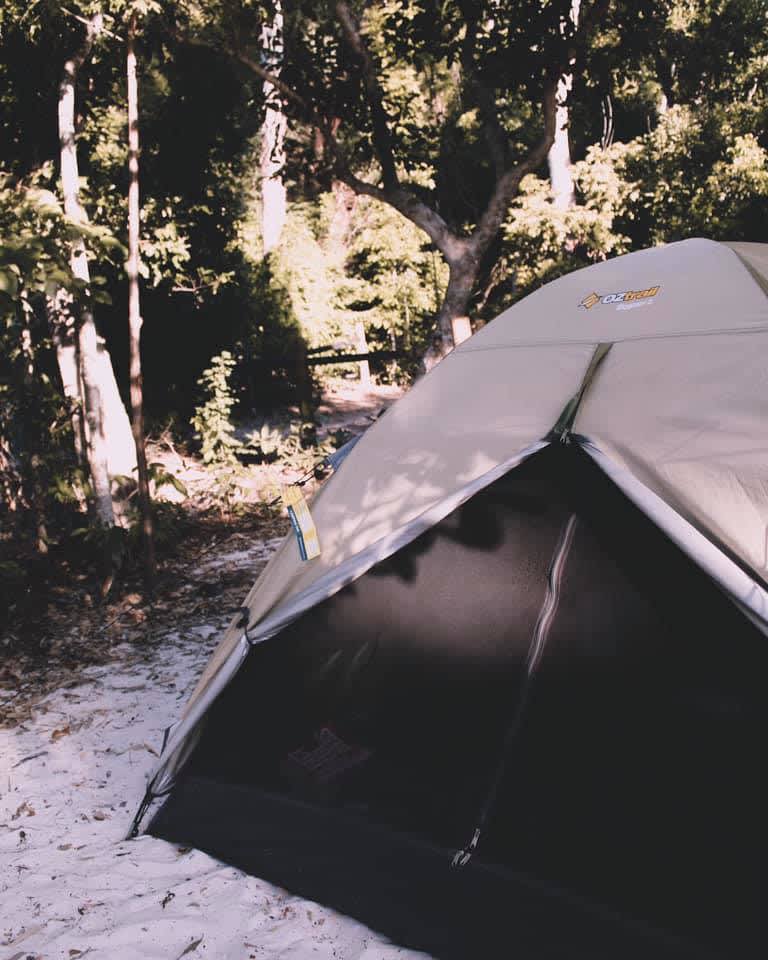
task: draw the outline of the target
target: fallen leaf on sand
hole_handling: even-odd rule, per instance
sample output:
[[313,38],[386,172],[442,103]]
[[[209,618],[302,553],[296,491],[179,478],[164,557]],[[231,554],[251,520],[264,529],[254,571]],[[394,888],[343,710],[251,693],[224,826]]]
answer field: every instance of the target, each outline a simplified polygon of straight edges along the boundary
[[191,942],[182,952],[176,960],[181,960],[181,956],[182,957],[192,952],[199,946],[203,939],[202,935],[200,938]]

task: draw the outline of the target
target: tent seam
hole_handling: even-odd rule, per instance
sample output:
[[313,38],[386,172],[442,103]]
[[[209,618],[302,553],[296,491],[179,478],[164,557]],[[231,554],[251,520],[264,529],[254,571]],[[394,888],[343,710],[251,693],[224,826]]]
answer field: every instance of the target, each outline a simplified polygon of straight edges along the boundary
[[739,262],[744,269],[766,298],[768,300],[768,283],[758,271],[746,260],[742,257],[740,253],[729,244],[720,242],[720,246],[725,247]]
[[597,341],[595,337],[590,338],[576,339],[529,341],[517,341],[513,343],[500,344],[478,347],[464,347],[448,355],[449,357],[477,353],[513,349],[524,347],[553,347],[594,345],[600,342],[615,344],[647,341],[668,340],[686,338],[694,339],[699,337],[732,334],[737,335],[753,333],[768,333],[768,321],[758,325],[747,327],[686,331],[665,334],[629,336]]

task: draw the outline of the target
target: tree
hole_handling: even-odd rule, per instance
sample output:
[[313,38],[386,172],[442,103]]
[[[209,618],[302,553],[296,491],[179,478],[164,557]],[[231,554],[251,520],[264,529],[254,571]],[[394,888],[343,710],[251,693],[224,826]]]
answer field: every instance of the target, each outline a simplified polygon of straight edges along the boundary
[[[75,443],[80,457],[87,464],[91,479],[93,512],[98,523],[111,527],[114,522],[112,477],[130,475],[136,464],[136,452],[126,412],[119,393],[109,353],[96,327],[93,304],[100,297],[93,289],[86,236],[89,232],[88,218],[80,196],[80,177],[77,148],[76,105],[80,72],[90,57],[95,43],[105,31],[103,14],[98,7],[88,6],[86,17],[65,10],[68,36],[72,36],[73,28],[81,35],[69,41],[76,44],[75,51],[66,58],[58,88],[57,106],[61,189],[65,214],[76,228],[70,246],[70,268],[81,295],[75,299],[62,288],[48,297],[49,312],[64,390],[72,403]],[[93,236],[104,238],[105,231],[96,229]],[[36,15],[44,17],[46,11],[40,9]]]
[[25,511],[32,520],[30,532],[35,551],[42,554],[48,550],[48,493],[61,462],[61,423],[66,421],[66,406],[46,370],[45,355],[47,350],[45,317],[38,308],[51,284],[68,284],[74,293],[64,252],[66,225],[61,206],[51,192],[41,187],[48,171],[40,171],[22,182],[0,173],[0,375],[0,504],[12,514],[18,532],[23,532]]
[[[442,4],[421,0],[408,3],[391,1],[357,16],[350,3],[337,1],[330,12],[324,4],[305,4],[293,20],[287,48],[290,60],[289,81],[277,78],[233,39],[234,54],[251,70],[280,90],[300,121],[313,131],[324,171],[357,192],[390,205],[424,231],[448,263],[449,279],[437,321],[438,335],[432,356],[439,356],[470,334],[468,304],[522,177],[538,168],[545,160],[555,138],[558,82],[566,70],[573,73],[583,69],[592,29],[608,7],[608,0],[595,0],[582,12],[578,26],[569,18],[570,3],[554,3],[544,8],[533,2],[478,3],[459,0]],[[490,186],[473,212],[454,218],[444,215],[437,188],[425,189],[409,175],[422,145],[403,134],[403,126],[395,121],[386,58],[407,59],[418,67],[453,71],[455,110],[444,114],[436,136],[438,144],[446,127],[469,114],[476,137],[472,153],[490,172]],[[538,133],[516,139],[507,120],[518,86],[538,105]],[[428,165],[438,181],[446,158],[431,156]],[[372,166],[376,179],[365,178],[361,173]],[[377,36],[390,46],[376,51]]]
[[[569,113],[568,100],[573,88],[573,73],[565,73],[558,79],[556,99],[555,130],[554,138],[547,157],[554,205],[557,209],[566,209],[575,203],[575,191],[572,168],[569,132]],[[581,0],[572,0],[569,16],[574,28],[578,25]]]
[[[768,144],[764,133],[768,116],[768,34],[765,29],[765,4],[758,0],[640,0],[634,5],[614,5],[601,26],[600,43],[568,104],[576,204],[562,210],[553,207],[549,182],[534,174],[524,179],[504,226],[495,267],[478,309],[489,318],[549,280],[587,264],[636,249],[695,236],[727,240],[763,240],[768,207]],[[601,124],[601,106],[607,104],[608,123]],[[658,68],[660,55],[669,69]],[[668,105],[661,111],[662,94]]]
[[[286,221],[286,189],[283,177],[285,162],[285,141],[287,122],[280,91],[269,81],[265,81],[263,87],[265,104],[261,135],[259,165],[261,200],[262,242],[264,255],[268,255],[278,242]],[[276,77],[280,76],[284,52],[283,31],[283,14],[281,0],[276,0],[272,21],[264,20],[261,33],[262,59],[266,68]]]
[[143,535],[145,576],[150,584],[155,580],[156,566],[153,521],[145,445],[141,353],[141,329],[142,325],[139,282],[140,252],[139,116],[136,59],[136,35],[138,11],[134,8],[130,11],[127,29],[126,56],[129,182],[128,195],[128,257],[126,265],[128,284],[129,366],[132,433],[136,448],[138,495]]
[[[89,303],[86,299],[80,305],[73,320],[76,355],[85,425],[84,434],[85,454],[91,477],[95,518],[105,526],[112,526],[114,522],[103,394],[99,373],[99,345],[94,316]],[[65,62],[59,92],[58,121],[60,148],[60,174],[65,213],[75,223],[82,225],[88,220],[80,200],[75,123],[75,103],[78,74],[103,26],[102,14],[95,14],[85,23],[85,36],[74,54]],[[82,233],[78,233],[72,240],[70,262],[73,277],[81,282],[84,291],[88,291],[90,276],[87,253]],[[63,344],[66,334],[61,333],[61,327],[69,324],[69,316],[55,318],[59,329],[56,340]],[[69,389],[72,379],[65,377],[65,383]]]

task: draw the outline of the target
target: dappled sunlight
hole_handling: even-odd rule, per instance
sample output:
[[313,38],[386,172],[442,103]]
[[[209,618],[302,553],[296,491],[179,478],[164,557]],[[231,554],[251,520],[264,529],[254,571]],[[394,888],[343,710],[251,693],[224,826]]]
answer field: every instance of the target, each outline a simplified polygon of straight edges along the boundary
[[[312,510],[319,532],[323,553],[316,563],[306,566],[292,583],[291,594],[301,589],[328,569],[394,531],[549,432],[566,402],[577,390],[592,353],[589,345],[568,346],[556,349],[457,355],[450,357],[395,406],[383,420],[372,427],[313,503]],[[280,558],[286,567],[292,558]]]
[[[561,346],[452,354],[370,427],[341,466],[320,490],[310,505],[322,549],[319,557],[306,563],[300,560],[297,545],[289,539],[268,566],[246,600],[253,626],[279,606],[299,594],[339,565],[386,538],[500,464],[510,461],[517,453],[548,434],[565,405],[578,389],[594,350],[591,344],[572,344]],[[235,618],[199,685],[198,696],[235,647],[242,633]]]

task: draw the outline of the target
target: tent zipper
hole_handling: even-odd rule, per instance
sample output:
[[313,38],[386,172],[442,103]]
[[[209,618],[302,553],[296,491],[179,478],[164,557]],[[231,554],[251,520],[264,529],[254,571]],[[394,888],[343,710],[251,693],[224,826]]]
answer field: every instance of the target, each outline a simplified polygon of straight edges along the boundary
[[563,526],[552,556],[548,573],[546,593],[532,635],[526,659],[526,667],[517,705],[505,734],[500,758],[495,769],[485,800],[479,814],[472,837],[468,843],[454,854],[451,864],[454,868],[464,867],[469,863],[478,845],[489,815],[494,805],[507,766],[512,745],[519,733],[532,683],[538,671],[559,604],[564,571],[574,538],[578,520],[577,514],[571,514]]

